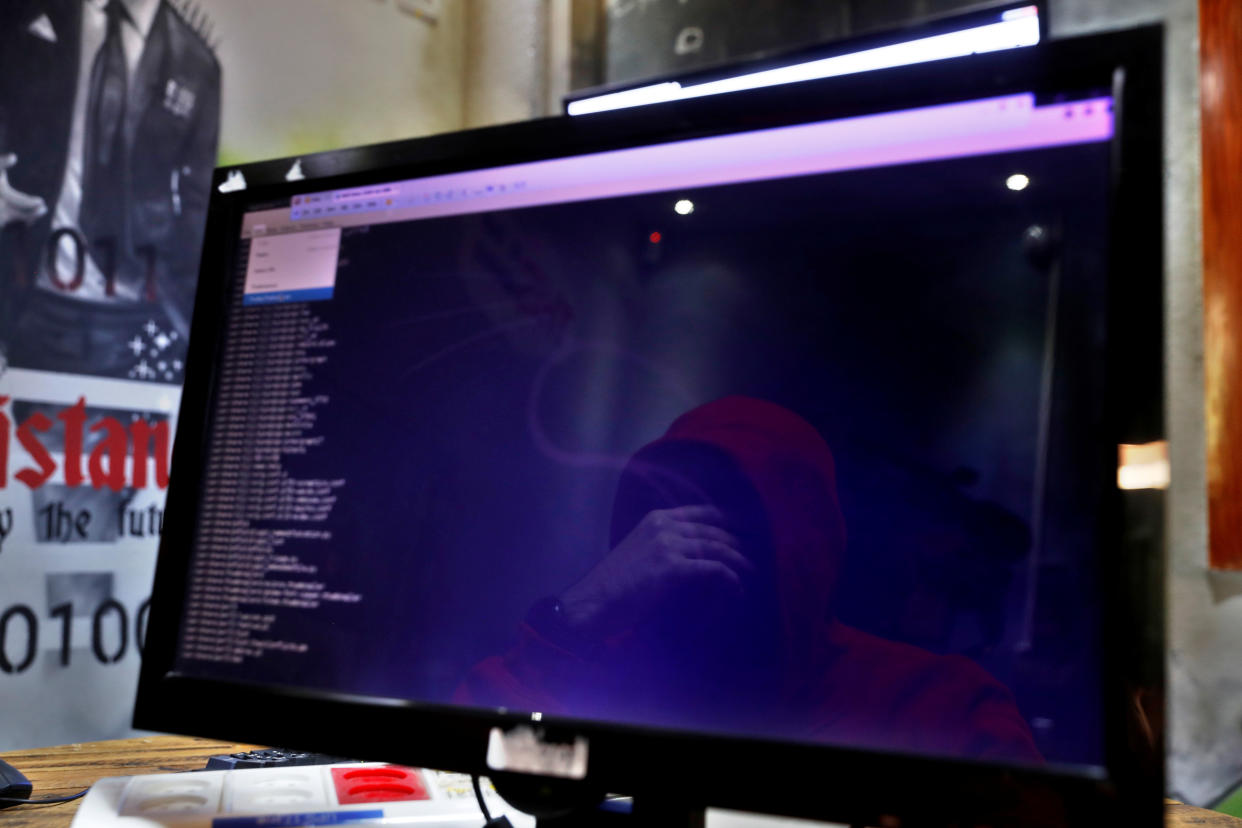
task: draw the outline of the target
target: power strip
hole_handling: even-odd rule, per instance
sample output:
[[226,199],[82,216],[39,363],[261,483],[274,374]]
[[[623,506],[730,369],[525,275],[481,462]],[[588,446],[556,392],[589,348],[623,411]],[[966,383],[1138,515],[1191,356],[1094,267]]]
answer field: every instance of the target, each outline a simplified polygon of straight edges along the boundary
[[[480,826],[484,823],[468,776],[393,765],[351,764],[207,771],[105,778],[96,783],[83,801],[74,818],[71,828],[290,828],[294,826],[330,826],[383,821],[385,825],[408,823],[424,828],[458,828]],[[487,784],[483,791],[492,815],[507,815],[515,828],[533,828],[535,819],[508,806]]]

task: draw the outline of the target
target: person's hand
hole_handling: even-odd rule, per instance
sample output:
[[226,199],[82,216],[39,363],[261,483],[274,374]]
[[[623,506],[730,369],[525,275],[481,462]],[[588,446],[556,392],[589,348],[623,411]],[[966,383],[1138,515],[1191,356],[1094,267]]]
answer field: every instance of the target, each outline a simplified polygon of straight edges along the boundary
[[0,155],[0,228],[15,222],[31,223],[46,215],[48,208],[43,198],[23,192],[14,188],[8,180],[7,170],[17,163],[17,155],[10,153]]
[[755,569],[742,553],[737,539],[723,528],[725,518],[717,508],[705,505],[693,505],[649,512],[625,538],[579,582],[560,597],[566,623],[581,636],[597,641],[633,627],[656,607],[685,588],[715,590],[726,596],[742,597],[745,583]]

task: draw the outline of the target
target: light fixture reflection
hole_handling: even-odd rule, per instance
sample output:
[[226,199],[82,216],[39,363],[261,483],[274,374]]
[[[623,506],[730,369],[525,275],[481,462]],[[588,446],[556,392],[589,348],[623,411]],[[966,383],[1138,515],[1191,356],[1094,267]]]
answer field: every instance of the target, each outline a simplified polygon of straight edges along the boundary
[[685,199],[681,199],[676,202],[674,206],[675,212],[680,215],[689,215],[694,211],[695,207],[692,201]]
[[1016,173],[1009,176],[1006,180],[1006,186],[1013,191],[1020,191],[1025,189],[1030,185],[1030,180],[1027,175],[1020,173]]

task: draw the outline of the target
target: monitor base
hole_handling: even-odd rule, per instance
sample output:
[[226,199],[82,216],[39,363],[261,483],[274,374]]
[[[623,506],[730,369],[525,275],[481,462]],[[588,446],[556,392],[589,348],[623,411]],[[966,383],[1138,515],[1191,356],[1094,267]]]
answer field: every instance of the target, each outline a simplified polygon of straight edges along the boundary
[[497,793],[512,806],[536,817],[538,828],[569,828],[575,826],[610,828],[614,826],[628,826],[646,828],[705,828],[705,808],[661,798],[639,797],[608,798],[605,793],[579,781],[552,778],[519,773],[493,772],[488,775]]

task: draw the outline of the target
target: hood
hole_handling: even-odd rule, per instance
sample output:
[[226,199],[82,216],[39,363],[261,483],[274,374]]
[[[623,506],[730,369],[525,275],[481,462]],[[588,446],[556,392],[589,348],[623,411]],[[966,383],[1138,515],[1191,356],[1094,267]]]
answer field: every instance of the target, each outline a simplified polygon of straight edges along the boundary
[[[649,491],[656,473],[667,475],[671,464],[698,463],[698,468],[685,470],[702,483],[709,501],[730,475],[744,479],[750,492],[740,494],[735,486],[723,485],[725,499],[757,501],[772,562],[786,675],[792,678],[812,666],[832,617],[832,598],[846,544],[845,527],[837,497],[834,460],[827,444],[811,424],[787,408],[759,399],[732,395],[700,406],[678,417],[663,436],[637,452],[623,472],[613,513],[612,542],[617,543],[652,506],[650,498],[633,497],[636,481]],[[704,449],[727,462],[703,463]]]

